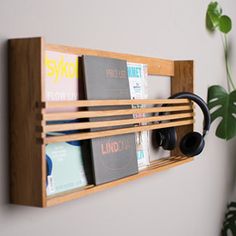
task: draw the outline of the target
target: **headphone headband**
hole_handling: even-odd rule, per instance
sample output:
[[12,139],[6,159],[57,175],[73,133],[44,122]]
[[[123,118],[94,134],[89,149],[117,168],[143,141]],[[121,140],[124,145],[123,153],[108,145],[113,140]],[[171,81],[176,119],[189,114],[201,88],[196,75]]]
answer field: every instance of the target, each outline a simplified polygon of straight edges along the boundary
[[184,98],[189,99],[195,102],[201,109],[203,113],[204,117],[204,123],[203,132],[203,136],[205,136],[206,132],[209,131],[211,122],[211,118],[209,110],[206,103],[205,102],[202,98],[195,94],[188,92],[182,92],[175,94],[168,98],[173,99]]

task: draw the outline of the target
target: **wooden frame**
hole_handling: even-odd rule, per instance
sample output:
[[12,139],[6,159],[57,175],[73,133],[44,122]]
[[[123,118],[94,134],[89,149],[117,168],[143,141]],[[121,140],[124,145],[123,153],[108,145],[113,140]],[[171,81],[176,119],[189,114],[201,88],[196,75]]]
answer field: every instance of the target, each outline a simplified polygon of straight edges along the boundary
[[[9,88],[10,120],[10,193],[11,203],[42,207],[47,207],[81,197],[88,194],[99,191],[148,175],[189,162],[194,158],[183,157],[177,147],[173,152],[169,159],[161,159],[151,163],[149,167],[135,175],[98,186],[89,185],[82,189],[77,189],[52,196],[47,197],[46,192],[46,177],[45,144],[55,142],[70,140],[79,140],[104,136],[114,135],[173,126],[177,127],[178,137],[182,137],[185,133],[193,130],[193,114],[192,107],[187,99],[133,100],[123,100],[56,102],[46,102],[44,91],[44,54],[46,50],[68,53],[79,55],[83,54],[109,57],[123,59],[132,62],[148,64],[148,71],[149,75],[160,75],[171,76],[171,94],[183,91],[193,92],[193,61],[176,61],[103,51],[47,44],[40,38],[13,39],[9,40]],[[118,114],[150,113],[160,111],[174,111],[174,114],[170,114],[163,116],[154,116],[137,119],[133,119],[107,122],[109,126],[119,125],[136,124],[135,126],[110,130],[102,134],[98,132],[84,132],[77,134],[64,135],[59,137],[46,137],[45,133],[49,131],[75,129],[84,129],[108,126],[101,122],[94,122],[54,125],[46,125],[46,121],[50,120],[80,117],[91,117],[94,115],[92,111],[87,111],[69,112],[61,114],[56,113],[48,114],[45,108],[54,107],[76,106],[81,107],[107,105],[113,105],[142,104],[172,104],[171,106],[121,110],[101,111],[101,116],[110,116]],[[161,120],[166,120],[169,122],[159,123],[152,123]]]

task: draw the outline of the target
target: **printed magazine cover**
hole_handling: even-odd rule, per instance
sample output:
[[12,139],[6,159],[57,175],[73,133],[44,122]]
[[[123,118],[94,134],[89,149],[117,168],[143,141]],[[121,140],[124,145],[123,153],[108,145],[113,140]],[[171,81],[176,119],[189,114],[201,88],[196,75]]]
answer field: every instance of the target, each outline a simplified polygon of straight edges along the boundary
[[[87,181],[82,159],[80,141],[75,141],[73,142],[65,142],[49,144],[46,147],[46,155],[52,163],[52,169],[49,177],[47,175],[47,195],[50,195],[87,185]],[[78,55],[60,53],[51,51],[46,51],[45,58],[45,93],[46,101],[78,100],[79,96],[78,69]],[[58,111],[60,112],[66,109],[47,109],[47,112]],[[77,111],[77,108],[70,108],[65,111]],[[65,133],[51,133],[48,135],[60,135]],[[62,121],[65,122],[74,122],[72,121]]]
[[[146,64],[132,63],[128,62],[127,65],[128,72],[128,76],[130,88],[131,99],[147,99],[148,97],[148,83],[147,78],[148,80],[147,66]],[[137,157],[139,170],[144,168],[148,166],[149,164],[149,142],[148,144],[149,136],[149,132],[147,131],[144,131],[136,133],[136,141]],[[145,117],[145,114],[133,114],[134,118],[140,118]],[[143,107],[143,105],[139,105],[139,107],[136,106],[138,105],[133,105],[133,107],[137,108],[139,108]]]
[[[124,134],[107,137],[104,137],[90,140],[92,155],[95,185],[98,185],[138,173],[138,168],[136,154],[135,136],[133,132],[132,133]],[[110,58],[90,56],[83,56],[83,68],[85,91],[87,99],[130,99],[130,95],[129,84],[127,74],[127,66],[126,61]],[[120,116],[88,118],[91,121],[101,121],[123,119],[128,119],[132,118],[132,115],[118,115]],[[107,106],[105,107],[89,107],[89,111],[116,109],[126,109],[132,106],[119,106],[119,108],[112,106]],[[95,128],[91,129],[92,132],[112,129],[109,127],[105,128]],[[116,127],[111,127],[115,129]]]

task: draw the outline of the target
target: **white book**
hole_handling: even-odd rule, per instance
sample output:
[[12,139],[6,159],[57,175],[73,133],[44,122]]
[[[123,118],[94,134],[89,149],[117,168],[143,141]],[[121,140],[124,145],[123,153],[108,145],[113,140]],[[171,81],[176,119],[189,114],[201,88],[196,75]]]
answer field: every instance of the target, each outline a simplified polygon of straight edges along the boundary
[[[131,99],[147,99],[148,97],[148,77],[147,66],[146,64],[132,63],[128,62],[127,65],[130,90]],[[150,164],[149,159],[149,135],[148,131],[144,131],[136,133],[136,142],[137,156],[138,166],[139,170],[144,168],[148,166]],[[140,118],[145,117],[145,114],[133,114],[134,118]],[[137,105],[133,105],[133,107],[137,107]],[[140,106],[143,107],[143,105]]]

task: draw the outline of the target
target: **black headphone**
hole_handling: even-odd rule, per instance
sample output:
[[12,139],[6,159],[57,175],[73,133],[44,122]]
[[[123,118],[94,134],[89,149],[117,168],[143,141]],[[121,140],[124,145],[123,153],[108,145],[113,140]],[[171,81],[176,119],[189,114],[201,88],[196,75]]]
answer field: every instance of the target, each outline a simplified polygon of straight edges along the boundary
[[[197,155],[201,153],[204,147],[205,143],[204,138],[207,132],[209,131],[210,127],[211,119],[209,110],[207,106],[207,105],[202,98],[195,94],[188,92],[182,92],[175,94],[168,98],[173,99],[180,99],[185,98],[190,100],[196,103],[201,109],[203,113],[204,117],[203,135],[197,132],[191,132],[186,134],[180,141],[180,145],[179,147],[181,151],[184,155],[189,156],[189,157]],[[156,137],[158,146],[162,146],[164,150],[172,150],[176,147],[177,139],[176,131],[175,127],[171,127],[169,128],[164,128],[156,130],[154,131],[156,132],[155,137]],[[163,112],[159,114],[159,115],[163,114]]]

